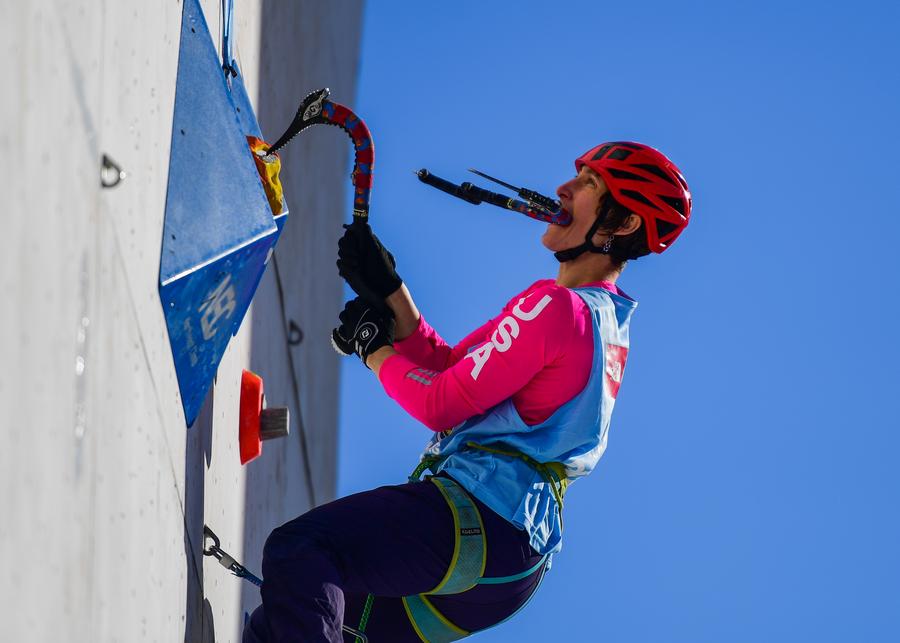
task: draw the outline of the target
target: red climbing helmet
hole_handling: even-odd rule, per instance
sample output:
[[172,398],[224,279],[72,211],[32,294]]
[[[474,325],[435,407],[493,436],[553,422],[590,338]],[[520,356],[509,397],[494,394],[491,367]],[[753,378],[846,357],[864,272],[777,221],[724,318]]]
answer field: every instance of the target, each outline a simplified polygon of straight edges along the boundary
[[688,224],[691,210],[691,194],[683,175],[674,163],[654,148],[636,142],[610,142],[594,147],[575,161],[576,170],[580,172],[582,167],[586,165],[601,176],[616,201],[642,218],[646,230],[648,246],[652,252],[660,253],[667,249]]

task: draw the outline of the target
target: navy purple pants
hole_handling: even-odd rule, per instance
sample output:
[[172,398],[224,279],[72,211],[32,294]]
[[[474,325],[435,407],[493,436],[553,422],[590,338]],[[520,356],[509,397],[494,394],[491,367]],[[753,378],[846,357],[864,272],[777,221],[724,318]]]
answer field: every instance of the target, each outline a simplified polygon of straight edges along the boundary
[[[352,640],[351,635],[342,635],[341,624],[356,628],[368,593],[376,595],[365,632],[371,643],[420,643],[401,602],[401,597],[430,591],[441,581],[447,571],[454,548],[453,518],[447,502],[435,484],[426,481],[385,487],[349,496],[316,508],[274,530],[266,542],[263,555],[262,605],[254,611],[243,632],[243,643],[343,642]],[[479,585],[461,594],[429,597],[434,606],[456,625],[468,631],[483,629],[506,619],[528,601],[542,574],[537,572],[512,583]],[[475,499],[484,524],[487,541],[486,578],[517,575],[539,563],[541,557],[529,545],[528,536]]]

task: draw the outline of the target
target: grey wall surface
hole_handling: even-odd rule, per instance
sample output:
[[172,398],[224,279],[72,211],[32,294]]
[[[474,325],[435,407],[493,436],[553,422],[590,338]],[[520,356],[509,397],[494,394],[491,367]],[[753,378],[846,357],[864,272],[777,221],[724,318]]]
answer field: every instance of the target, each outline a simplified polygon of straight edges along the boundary
[[[0,438],[0,564],[7,572],[0,584],[4,641],[238,641],[243,612],[259,604],[258,591],[201,555],[203,524],[215,529],[225,549],[258,573],[262,545],[271,528],[334,496],[335,491],[338,361],[326,338],[341,304],[341,287],[334,264],[336,242],[349,206],[349,139],[333,128],[312,128],[284,151],[282,178],[291,216],[240,332],[232,340],[199,420],[187,430],[157,288],[181,16],[181,2],[1,1],[0,36],[8,75],[0,97],[0,213],[5,249],[0,255]],[[264,133],[271,139],[290,121],[300,98],[313,89],[329,85],[336,101],[353,105],[361,19],[359,2],[236,0],[236,50]],[[240,467],[237,443],[240,374],[247,367],[264,376],[269,404],[291,407],[291,437],[266,444],[261,458]],[[129,173],[115,189],[100,189],[99,164],[106,152]],[[219,4],[202,0],[217,47],[221,25]],[[299,344],[287,342],[291,324],[303,334]]]

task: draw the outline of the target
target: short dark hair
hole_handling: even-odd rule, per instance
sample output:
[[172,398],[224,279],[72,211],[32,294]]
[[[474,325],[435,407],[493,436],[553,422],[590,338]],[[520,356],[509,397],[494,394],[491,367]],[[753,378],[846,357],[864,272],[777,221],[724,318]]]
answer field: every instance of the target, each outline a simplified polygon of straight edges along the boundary
[[[627,235],[614,237],[609,255],[616,265],[624,265],[628,260],[640,258],[650,253],[646,235],[645,224],[643,218],[638,228],[633,232]],[[603,217],[599,229],[614,231],[623,225],[632,212],[613,198],[612,194],[607,193],[598,208],[598,215]]]

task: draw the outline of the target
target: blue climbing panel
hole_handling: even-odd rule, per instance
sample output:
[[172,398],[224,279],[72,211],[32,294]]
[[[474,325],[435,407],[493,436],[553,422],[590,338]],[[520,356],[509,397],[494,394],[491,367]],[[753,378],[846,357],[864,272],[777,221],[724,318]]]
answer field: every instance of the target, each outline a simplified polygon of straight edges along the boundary
[[187,425],[193,425],[231,337],[237,332],[258,285],[271,252],[284,225],[287,210],[275,220],[269,206],[246,139],[246,135],[262,136],[240,74],[224,74],[198,0],[184,0],[178,65],[163,239],[160,266],[159,287]]

